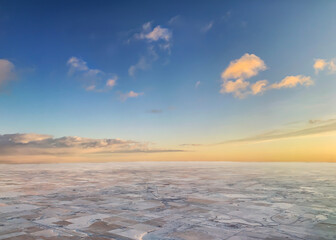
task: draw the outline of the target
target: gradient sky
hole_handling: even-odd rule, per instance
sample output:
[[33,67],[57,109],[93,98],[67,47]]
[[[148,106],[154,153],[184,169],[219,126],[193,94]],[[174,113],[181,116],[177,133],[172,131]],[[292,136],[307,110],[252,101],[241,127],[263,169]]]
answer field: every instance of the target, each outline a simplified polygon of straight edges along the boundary
[[1,1],[0,7],[0,162],[104,161],[115,160],[214,160],[237,161],[336,161],[336,1],[98,1]]

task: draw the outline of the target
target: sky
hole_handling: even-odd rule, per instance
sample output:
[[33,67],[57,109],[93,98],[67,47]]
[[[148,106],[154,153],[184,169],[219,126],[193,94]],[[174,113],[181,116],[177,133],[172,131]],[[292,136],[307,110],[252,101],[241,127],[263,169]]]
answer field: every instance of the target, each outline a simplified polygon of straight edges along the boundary
[[31,1],[1,0],[0,8],[0,163],[135,161],[303,161],[336,162],[336,20],[336,1],[85,1]]

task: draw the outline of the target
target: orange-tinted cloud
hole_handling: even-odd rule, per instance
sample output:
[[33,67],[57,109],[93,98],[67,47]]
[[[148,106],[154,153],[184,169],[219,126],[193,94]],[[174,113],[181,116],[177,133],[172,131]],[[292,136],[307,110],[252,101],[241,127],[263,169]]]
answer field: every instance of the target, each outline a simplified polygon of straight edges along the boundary
[[288,88],[292,88],[298,85],[308,86],[313,85],[313,82],[309,76],[297,75],[295,76],[288,76],[278,83],[275,83],[270,86],[270,89],[275,88],[273,89]]
[[322,70],[326,67],[327,63],[324,59],[316,59],[314,64],[313,66],[315,70],[316,74],[317,73]]
[[[223,71],[221,75],[222,79],[222,87],[220,91],[222,93],[233,93],[237,97],[242,98],[247,94],[246,90],[251,83],[245,80],[257,75],[261,71],[266,70],[266,65],[262,59],[255,55],[246,53],[240,58],[230,62],[229,66]],[[229,80],[234,79],[236,80]]]
[[[249,95],[256,95],[264,93],[265,91],[273,89],[290,88],[296,87],[298,85],[308,86],[313,85],[312,79],[308,76],[299,75],[293,76],[288,76],[283,79],[277,83],[269,84],[268,80],[260,80],[254,83],[250,83],[247,79],[258,75],[259,72],[267,69],[266,65],[262,59],[255,55],[246,53],[240,58],[236,60],[230,62],[229,66],[223,71],[221,75],[222,79],[222,85],[220,93],[232,93],[236,97],[243,98]],[[316,67],[320,69],[324,69],[325,62],[321,61],[316,63]]]
[[221,93],[232,93],[237,97],[243,97],[244,94],[243,93],[249,85],[250,83],[246,81],[243,79],[238,79],[234,81],[227,81],[223,82],[222,87]]
[[335,59],[331,59],[330,61],[323,59],[316,59],[313,66],[316,74],[323,70],[327,69],[329,74],[335,73],[336,71],[336,61]]
[[263,60],[261,59],[257,56],[253,54],[250,54],[246,53],[240,58],[236,60],[230,62],[229,66],[222,72],[221,76],[223,80],[234,79],[247,79],[257,75],[260,71],[264,71],[267,68]]
[[268,81],[266,80],[261,80],[251,85],[251,90],[253,95],[260,94],[264,92],[266,90],[267,90]]

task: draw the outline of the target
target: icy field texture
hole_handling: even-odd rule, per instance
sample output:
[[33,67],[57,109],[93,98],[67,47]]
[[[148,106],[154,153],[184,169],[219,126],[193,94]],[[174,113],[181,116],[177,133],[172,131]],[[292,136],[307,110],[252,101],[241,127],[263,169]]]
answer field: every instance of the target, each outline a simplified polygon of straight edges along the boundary
[[98,240],[115,239],[121,240],[138,239],[148,240],[161,239],[165,240],[222,239],[236,240],[241,239],[305,239],[336,239],[336,164],[328,163],[260,163],[196,162],[131,162],[127,163],[101,163],[21,165],[0,164],[0,239],[28,240],[33,239],[45,240],[50,239],[94,239]]

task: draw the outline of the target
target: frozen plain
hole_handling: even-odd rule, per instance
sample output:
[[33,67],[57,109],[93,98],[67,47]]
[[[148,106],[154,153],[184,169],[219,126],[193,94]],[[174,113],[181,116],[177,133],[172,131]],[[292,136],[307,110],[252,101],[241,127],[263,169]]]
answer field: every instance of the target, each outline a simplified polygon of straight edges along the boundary
[[271,240],[290,239],[336,239],[336,164],[328,163],[242,163],[220,162],[131,162],[125,163],[35,164],[10,165],[0,164],[0,239],[12,240],[82,239],[102,240],[111,239],[123,240],[136,239],[150,240],[159,239],[167,240],[222,239],[236,240],[241,239],[267,239]]

